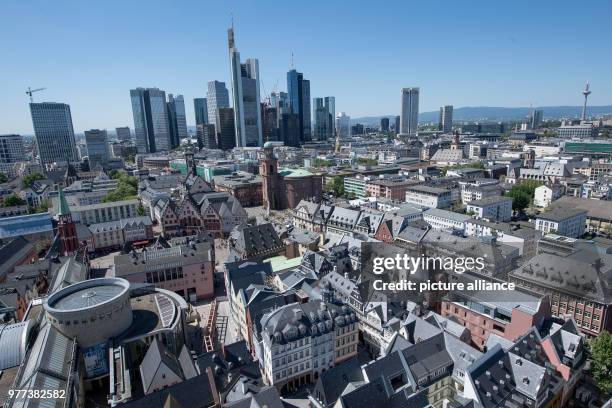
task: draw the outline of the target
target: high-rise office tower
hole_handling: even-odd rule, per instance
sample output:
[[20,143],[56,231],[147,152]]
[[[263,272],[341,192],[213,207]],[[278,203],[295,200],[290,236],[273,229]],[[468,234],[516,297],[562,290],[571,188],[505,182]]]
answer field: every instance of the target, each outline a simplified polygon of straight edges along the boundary
[[202,124],[209,124],[208,115],[207,99],[205,98],[194,98],[194,106],[195,118],[196,126]]
[[114,130],[116,130],[117,141],[130,141],[131,139],[131,133],[130,128],[126,126],[127,127],[118,127]]
[[136,143],[138,153],[152,153],[171,150],[171,144],[168,113],[165,91],[156,88],[137,88],[130,91],[131,100],[133,112]]
[[217,80],[208,82],[207,98],[208,112],[208,119],[209,123],[214,124],[216,123],[217,113],[218,108],[230,108],[229,93],[224,82],[219,81],[215,81]]
[[294,113],[283,113],[279,120],[279,132],[281,141],[283,141],[285,146],[298,147],[300,146],[300,138],[302,135],[300,127],[299,115]]
[[41,103],[30,103],[30,107],[37,148],[40,158],[40,163],[44,170],[46,166],[55,162],[64,163],[68,162],[73,163],[78,162],[78,157],[75,140],[70,108],[68,104],[60,103],[45,102]]
[[341,138],[346,137],[351,137],[350,117],[344,112],[340,112],[336,119],[336,131]]
[[438,129],[445,133],[452,133],[453,109],[453,105],[446,105],[441,107],[440,106],[439,122]]
[[263,133],[264,143],[268,141],[278,141],[278,109],[268,103],[262,103],[262,129]]
[[197,124],[196,127],[196,132],[198,148],[200,149],[204,148],[209,149],[218,149],[217,138],[215,129],[215,125],[211,124]]
[[539,109],[534,109],[530,118],[530,123],[531,129],[537,129],[542,124],[543,118],[543,110]]
[[395,118],[394,125],[394,130],[396,134],[399,134],[400,130],[400,116],[396,116]]
[[385,117],[383,118],[381,118],[380,124],[380,128],[381,132],[388,132],[389,130],[389,118]]
[[300,143],[308,142],[312,139],[311,120],[310,93],[310,84],[309,80],[304,79],[303,74],[298,72],[294,68],[287,73],[287,88],[290,108],[292,113],[297,114],[299,119],[300,135]]
[[9,177],[14,177],[16,174],[15,163],[17,163],[25,160],[25,155],[23,141],[21,135],[11,134],[0,135],[0,171]]
[[322,98],[313,98],[314,112],[314,117],[315,121],[314,126],[314,139],[322,141],[323,140],[333,139],[335,136],[335,97],[326,97]]
[[401,113],[400,134],[412,134],[416,133],[418,126],[419,102],[419,87],[415,88],[402,88],[401,92],[402,96],[401,105]]
[[99,165],[103,167],[107,166],[109,158],[110,157],[108,139],[106,130],[92,129],[84,132],[89,161],[90,170],[94,169]]
[[172,94],[168,94],[167,108],[168,112],[169,125],[171,145],[171,148],[175,148],[179,146],[181,141],[188,138],[184,100],[183,95],[177,95],[175,98]]
[[261,121],[261,115],[259,83],[259,68],[257,59],[247,59],[243,65],[240,60],[240,54],[235,45],[234,32],[232,27],[228,31],[228,43],[230,58],[232,81],[232,86],[233,106],[235,118],[236,140],[236,146],[243,147],[263,146],[263,139]]
[[217,118],[215,126],[217,137],[217,148],[224,150],[228,150],[234,148],[236,145],[236,139],[235,137],[236,133],[234,119],[235,121],[235,114],[233,108],[226,108],[218,108],[217,113]]

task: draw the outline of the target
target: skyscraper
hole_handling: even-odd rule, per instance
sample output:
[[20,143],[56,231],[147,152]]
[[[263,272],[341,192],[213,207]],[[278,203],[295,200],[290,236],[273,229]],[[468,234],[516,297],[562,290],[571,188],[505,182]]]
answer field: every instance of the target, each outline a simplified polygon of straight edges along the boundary
[[312,140],[311,119],[310,94],[310,81],[303,78],[303,74],[298,72],[294,68],[287,73],[287,88],[290,108],[292,113],[297,114],[298,116],[300,132],[300,144]]
[[315,121],[314,126],[314,139],[322,141],[335,138],[335,97],[326,97],[324,98],[313,98],[314,112],[314,117]]
[[137,88],[130,91],[133,112],[136,143],[138,153],[151,153],[171,150],[171,144],[168,114],[165,92],[157,88]]
[[531,129],[538,129],[541,124],[543,120],[543,110],[539,109],[534,109],[530,118],[530,125]]
[[116,130],[117,141],[130,141],[131,139],[131,133],[130,128],[126,126],[127,127],[118,127],[114,130]]
[[438,128],[445,133],[452,133],[453,109],[453,105],[446,105],[441,107],[440,106],[439,123]]
[[279,123],[279,127],[280,139],[284,142],[285,146],[298,147],[300,146],[300,137],[302,134],[300,130],[299,121],[299,115],[294,113],[283,113],[280,118]]
[[351,133],[350,122],[350,117],[344,112],[340,112],[336,118],[336,131],[339,137],[343,138],[344,137],[350,137]]
[[36,144],[40,158],[40,163],[44,170],[47,165],[57,162],[64,163],[68,162],[73,163],[78,162],[78,158],[71,115],[70,106],[63,103],[44,102],[42,103],[30,103],[30,107],[34,131],[36,139]]
[[92,129],[84,132],[87,148],[90,170],[92,170],[99,165],[103,167],[107,166],[109,158],[110,157],[108,139],[106,130]]
[[412,134],[416,133],[418,126],[419,102],[419,87],[415,88],[402,88],[401,93],[402,93],[400,134]]
[[210,149],[218,149],[215,127],[213,124],[197,124],[196,127],[197,143],[199,149],[205,148]]
[[0,135],[0,171],[9,177],[14,177],[16,174],[15,163],[25,160],[25,155],[23,141],[22,137],[20,135],[12,134]]
[[216,81],[217,80],[208,82],[207,98],[208,112],[208,119],[209,123],[216,124],[217,112],[219,108],[230,108],[229,97],[229,93],[224,82]]
[[380,128],[381,132],[388,132],[389,130],[389,118],[385,117],[383,118],[381,118],[380,124]]
[[263,146],[263,139],[261,121],[261,115],[259,83],[259,68],[257,59],[247,59],[244,65],[240,60],[240,54],[235,45],[234,32],[232,27],[228,31],[228,43],[230,58],[232,81],[232,85],[233,105],[235,118],[236,146],[243,147],[252,146]]
[[235,119],[235,114],[233,108],[226,107],[217,109],[217,118],[215,126],[217,137],[217,148],[224,150],[228,150],[234,148],[236,145],[236,139],[235,137],[236,133],[234,121]]
[[188,138],[184,100],[183,95],[178,95],[174,98],[172,94],[168,94],[167,109],[168,113],[171,148],[175,148],[180,145],[181,140]]
[[194,105],[195,119],[196,125],[207,124],[209,123],[208,116],[207,98],[194,98]]
[[396,116],[395,118],[394,125],[394,130],[396,134],[399,134],[400,128],[400,116]]

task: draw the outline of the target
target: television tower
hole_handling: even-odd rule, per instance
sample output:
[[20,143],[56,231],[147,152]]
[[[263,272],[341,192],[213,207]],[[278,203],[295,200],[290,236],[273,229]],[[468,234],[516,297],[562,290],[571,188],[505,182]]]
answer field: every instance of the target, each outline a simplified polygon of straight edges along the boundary
[[587,100],[589,95],[591,94],[589,83],[587,81],[584,91],[582,91],[582,93],[584,96],[584,102],[581,119],[583,121],[587,120],[586,119]]

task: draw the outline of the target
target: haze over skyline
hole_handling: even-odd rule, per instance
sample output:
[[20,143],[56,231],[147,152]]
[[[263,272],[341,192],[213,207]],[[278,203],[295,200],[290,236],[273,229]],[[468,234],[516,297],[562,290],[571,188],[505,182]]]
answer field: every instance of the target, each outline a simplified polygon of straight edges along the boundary
[[[137,87],[156,87],[185,97],[188,125],[194,125],[193,97],[206,97],[206,82],[217,79],[231,88],[226,32],[234,15],[237,47],[243,58],[259,58],[263,97],[274,90],[286,90],[286,75],[294,53],[294,67],[311,81],[311,97],[336,96],[336,111],[346,111],[351,117],[399,114],[401,87],[420,87],[420,112],[436,110],[442,105],[467,106],[511,106],[581,105],[584,82],[590,81],[592,89],[588,105],[612,104],[612,29],[609,24],[612,12],[607,1],[589,1],[580,5],[570,1],[494,3],[476,0],[468,5],[455,2],[314,2],[296,11],[296,5],[278,1],[262,2],[235,1],[229,2],[120,2],[115,0],[96,3],[69,1],[4,2],[0,7],[0,35],[5,39],[0,50],[2,87],[0,133],[33,134],[26,90],[27,86],[48,88],[34,95],[34,100],[69,103],[76,132],[94,128],[134,127],[128,90]],[[599,10],[590,15],[579,10]]]

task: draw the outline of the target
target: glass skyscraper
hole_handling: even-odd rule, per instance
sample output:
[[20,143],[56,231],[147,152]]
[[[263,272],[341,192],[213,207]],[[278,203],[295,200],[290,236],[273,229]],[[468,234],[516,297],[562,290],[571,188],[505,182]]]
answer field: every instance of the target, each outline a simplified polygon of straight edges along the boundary
[[130,91],[131,100],[133,112],[136,143],[138,153],[151,153],[171,150],[171,143],[169,125],[168,112],[165,92],[157,88],[137,88]]
[[335,115],[335,97],[327,97],[323,98],[313,98],[314,112],[314,117],[315,121],[314,126],[314,140],[324,140],[333,139],[335,135],[334,129]]
[[300,134],[300,144],[311,140],[311,117],[310,94],[310,84],[309,80],[304,79],[303,74],[298,72],[294,68],[287,73],[287,87],[289,103],[291,112],[298,115]]
[[413,88],[402,88],[401,92],[402,94],[400,132],[402,134],[412,134],[416,133],[418,126],[419,102],[419,87]]
[[445,133],[452,133],[453,111],[453,105],[446,105],[441,107],[440,106],[439,123],[439,129]]
[[84,132],[87,148],[90,170],[92,170],[99,165],[103,167],[107,166],[110,155],[109,154],[109,147],[107,134],[106,130],[93,129]]
[[194,98],[194,103],[195,119],[196,125],[209,124],[208,115],[207,98]]
[[[208,84],[207,98],[208,114],[208,121],[216,126],[217,126],[217,122],[218,110],[221,108],[230,108],[229,97],[229,93],[224,82],[216,81],[210,81]],[[217,132],[221,131],[217,127]]]
[[41,165],[44,170],[46,166],[55,162],[64,163],[68,162],[72,163],[79,162],[78,157],[70,108],[69,104],[48,102],[42,103],[30,103],[30,107],[37,148]]
[[169,128],[171,144],[171,148],[174,148],[180,145],[181,140],[188,138],[184,100],[183,95],[177,95],[175,98],[172,94],[168,94],[167,108],[168,112]]
[[233,105],[235,118],[236,146],[241,147],[254,147],[263,145],[263,139],[261,119],[261,111],[259,87],[259,68],[257,59],[247,59],[244,65],[240,60],[240,55],[235,45],[233,28],[228,29],[228,43],[231,69]]

